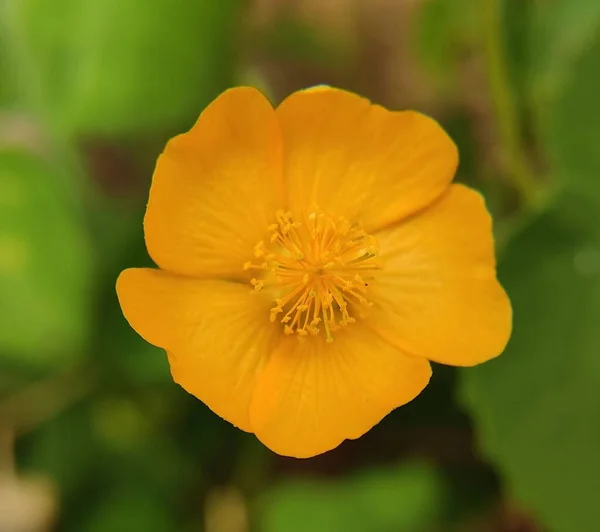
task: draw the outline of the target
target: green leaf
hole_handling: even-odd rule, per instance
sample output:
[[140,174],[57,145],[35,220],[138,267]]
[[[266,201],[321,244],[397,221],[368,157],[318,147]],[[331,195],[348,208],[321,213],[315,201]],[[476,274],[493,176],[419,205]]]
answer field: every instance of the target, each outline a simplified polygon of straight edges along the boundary
[[[532,2],[530,7],[531,13],[531,22],[528,67],[533,100],[542,104],[562,95],[571,78],[583,75],[589,78],[598,78],[598,74],[594,72],[583,73],[580,69],[574,68],[573,63],[593,45],[595,39],[600,36],[600,2],[591,2],[587,0],[555,0],[551,2]],[[522,8],[522,1],[518,4]]]
[[552,166],[553,172],[560,178],[561,182],[600,205],[600,150],[598,150],[598,139],[600,139],[600,107],[597,102],[600,88],[600,25],[595,39],[590,45],[570,66],[572,75],[565,84],[560,97],[550,103],[545,115],[541,117],[540,125],[547,156]]
[[416,532],[429,530],[438,519],[444,496],[444,485],[434,470],[422,466],[414,465],[382,471],[371,470],[339,482],[297,481],[281,485],[270,493],[263,502],[262,513],[262,531],[267,532],[303,532],[307,530],[318,532],[362,532],[366,530],[374,532]]
[[52,122],[68,132],[90,135],[134,134],[149,129],[168,130],[194,120],[204,105],[230,83],[232,63],[231,36],[234,32],[240,0],[153,0],[150,4],[144,0],[81,1],[77,0],[24,0],[10,3],[4,10],[8,49],[13,63],[17,65],[23,103],[44,113]]
[[86,231],[72,204],[65,196],[59,172],[38,158],[24,152],[0,150],[0,354],[19,362],[40,367],[67,364],[80,355],[89,331],[90,308],[91,252]]
[[566,186],[600,202],[600,188],[597,177],[600,172],[600,156],[595,142],[600,135],[600,107],[597,103],[600,85],[600,3],[586,0],[556,0],[552,2],[522,2],[518,0],[504,0],[506,9],[504,21],[508,29],[508,48],[516,85],[523,100],[522,104],[528,111],[532,119],[533,132],[549,171],[558,186]]
[[472,412],[485,454],[497,463],[513,496],[531,509],[554,532],[578,532],[595,529],[600,519],[600,508],[596,501],[600,488],[600,462],[597,457],[600,446],[600,397],[597,392],[600,387],[600,328],[597,323],[600,312],[600,229],[596,210],[572,196],[565,195],[548,211],[532,220],[511,242],[500,265],[501,278],[512,300],[515,318],[513,335],[506,352],[496,360],[464,371],[464,400]]

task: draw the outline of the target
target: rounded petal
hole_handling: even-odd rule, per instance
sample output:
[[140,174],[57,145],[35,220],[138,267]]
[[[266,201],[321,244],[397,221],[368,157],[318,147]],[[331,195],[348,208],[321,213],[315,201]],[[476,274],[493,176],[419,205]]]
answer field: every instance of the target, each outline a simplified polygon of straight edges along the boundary
[[370,233],[418,211],[432,202],[444,192],[453,178],[458,162],[458,154],[456,146],[440,126],[432,119],[413,111],[392,112],[371,103],[366,99],[342,90],[326,87],[320,87],[293,93],[277,109],[284,139],[284,168],[288,201],[293,211],[315,206],[325,212],[344,216],[352,220],[361,220]]
[[460,185],[453,185],[441,200],[422,213],[376,235],[380,248],[382,266],[370,288],[369,297],[375,305],[367,320],[368,324],[388,341],[407,352],[436,362],[458,366],[471,366],[495,357],[503,351],[511,332],[512,313],[509,300],[496,278],[494,248],[491,220],[482,198],[477,192]]
[[162,269],[180,274],[201,277],[237,278],[243,276],[242,265],[252,257],[253,247],[264,235],[267,226],[272,223],[275,211],[282,206],[281,134],[274,109],[261,93],[255,89],[246,87],[227,90],[205,109],[191,131],[171,139],[158,161],[154,175],[144,224],[147,247],[151,257]]
[[337,333],[332,343],[328,343],[321,337],[312,337],[303,342],[295,338],[285,338],[275,350],[260,377],[251,403],[250,418],[253,431],[264,444],[279,454],[301,458],[311,457],[335,448],[346,439],[356,439],[368,431],[392,410],[410,401],[418,395],[428,383],[431,373],[430,365],[425,359],[407,356],[384,341],[367,328],[355,325]]
[[277,341],[279,329],[269,322],[269,302],[247,287],[240,284],[222,281],[204,281],[181,277],[160,270],[146,269],[129,269],[122,273],[117,282],[117,292],[124,315],[134,330],[150,343],[167,350],[173,379],[186,390],[208,405],[213,411],[241,429],[250,431],[248,409],[257,378]]

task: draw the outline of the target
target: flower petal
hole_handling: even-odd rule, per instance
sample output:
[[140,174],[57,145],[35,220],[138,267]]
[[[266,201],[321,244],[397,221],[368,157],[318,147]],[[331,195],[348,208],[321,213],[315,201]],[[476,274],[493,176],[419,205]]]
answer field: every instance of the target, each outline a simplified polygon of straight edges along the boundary
[[322,337],[312,337],[301,343],[297,338],[285,338],[273,354],[260,377],[250,408],[250,418],[253,431],[264,444],[279,454],[301,458],[310,457],[333,449],[346,439],[355,439],[363,435],[392,410],[410,401],[419,394],[428,383],[431,373],[429,363],[424,359],[405,355],[388,344],[367,328],[355,325],[337,333],[332,343],[326,343]]
[[241,429],[249,431],[248,408],[257,378],[277,341],[279,329],[268,321],[270,302],[244,285],[222,281],[201,281],[177,276],[160,270],[146,269],[129,269],[122,273],[117,282],[117,291],[123,312],[132,327],[147,341],[168,351],[173,379],[185,389],[205,403],[216,413]]
[[320,87],[294,93],[282,102],[277,111],[284,138],[284,166],[288,200],[293,211],[316,206],[325,212],[344,216],[352,220],[360,219],[369,233],[416,212],[429,204],[444,192],[453,178],[458,162],[458,152],[453,142],[438,124],[432,119],[413,111],[391,112],[349,92],[327,87]]
[[432,361],[459,366],[472,366],[499,355],[503,350],[510,336],[512,316],[510,302],[496,278],[494,248],[491,220],[481,196],[476,192],[460,185],[453,185],[442,199],[424,212],[394,227],[376,235],[380,248],[382,267],[370,289],[369,296],[375,305],[367,320],[368,324],[390,342],[409,353],[425,357]]
[[230,278],[243,277],[242,265],[252,257],[253,246],[263,237],[267,226],[272,223],[275,211],[282,207],[281,137],[275,111],[262,94],[255,89],[245,87],[227,90],[204,110],[194,127],[187,133],[176,137],[168,143],[156,166],[144,225],[148,251],[155,262],[164,270],[191,276]]

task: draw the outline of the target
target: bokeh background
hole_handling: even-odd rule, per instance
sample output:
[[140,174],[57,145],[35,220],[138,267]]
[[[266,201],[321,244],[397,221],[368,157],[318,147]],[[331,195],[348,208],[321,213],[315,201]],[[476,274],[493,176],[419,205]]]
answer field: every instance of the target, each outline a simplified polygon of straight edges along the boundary
[[[600,2],[587,0],[0,0],[0,532],[538,532],[595,532],[600,524]],[[460,146],[461,162],[458,179],[482,191],[495,218],[500,276],[514,303],[514,335],[503,357],[471,370],[436,366],[432,383],[416,401],[394,412],[364,437],[317,458],[302,461],[277,457],[250,436],[231,427],[171,381],[165,354],[140,340],[122,318],[114,290],[116,276],[125,267],[151,265],[143,245],[142,220],[153,164],[169,136],[189,129],[205,105],[226,87],[242,84],[257,85],[276,103],[293,90],[323,83],[349,88],[393,109],[416,108],[440,120]]]

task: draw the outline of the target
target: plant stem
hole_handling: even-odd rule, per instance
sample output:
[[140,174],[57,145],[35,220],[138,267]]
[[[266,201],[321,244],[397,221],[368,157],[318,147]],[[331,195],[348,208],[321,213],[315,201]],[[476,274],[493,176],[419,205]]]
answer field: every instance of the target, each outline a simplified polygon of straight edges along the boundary
[[482,0],[483,20],[482,29],[485,58],[487,65],[488,79],[501,148],[508,172],[508,177],[521,196],[524,203],[531,207],[537,204],[539,199],[539,190],[536,182],[532,174],[527,155],[523,147],[521,131],[516,107],[509,77],[506,55],[502,33],[502,20],[500,0]]

